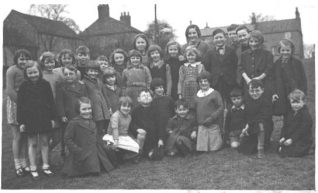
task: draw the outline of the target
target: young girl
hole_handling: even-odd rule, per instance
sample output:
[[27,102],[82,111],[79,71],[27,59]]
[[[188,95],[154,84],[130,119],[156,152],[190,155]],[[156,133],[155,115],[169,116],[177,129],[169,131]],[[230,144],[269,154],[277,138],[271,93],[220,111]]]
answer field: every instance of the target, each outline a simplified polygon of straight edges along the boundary
[[152,79],[151,74],[147,66],[142,65],[142,56],[140,52],[136,50],[131,50],[129,53],[129,60],[130,64],[129,65],[123,72],[123,85],[125,89],[125,94],[131,97],[133,101],[133,106],[137,106],[137,98],[141,90],[146,89],[144,88],[149,88]]
[[210,87],[210,79],[211,75],[207,72],[202,72],[198,77],[198,81],[200,89],[197,93],[195,100],[195,107],[198,126],[197,143],[196,147],[197,151],[215,151],[220,149],[222,145],[222,140],[220,126],[221,119],[223,115],[223,103],[222,98],[219,92]]
[[131,120],[131,116],[130,114],[132,105],[132,101],[130,97],[126,96],[124,96],[119,98],[119,108],[111,117],[110,123],[108,127],[108,131],[107,132],[108,134],[103,137],[104,140],[113,142],[115,147],[120,149],[119,150],[118,155],[119,159],[130,159],[137,156],[139,152],[139,146],[135,139],[131,138],[129,135],[128,131]]
[[165,63],[169,65],[170,66],[171,78],[171,97],[176,101],[178,98],[178,89],[179,71],[180,67],[184,64],[183,60],[185,59],[181,53],[181,48],[180,44],[173,40],[167,43],[165,50],[166,60],[165,58]]
[[122,75],[122,73],[127,66],[128,58],[127,52],[122,49],[119,48],[114,50],[109,58],[110,58],[110,62],[111,64],[120,75]]
[[171,94],[171,88],[172,84],[171,75],[171,69],[169,64],[164,63],[163,59],[162,61],[163,56],[161,48],[157,45],[151,45],[148,50],[149,66],[152,78],[161,78],[164,82],[164,89],[167,95],[170,96]]
[[286,115],[287,112],[291,110],[290,104],[288,98],[288,94],[292,92],[293,90],[298,89],[302,90],[306,95],[307,91],[307,81],[306,76],[303,65],[300,60],[296,59],[293,55],[295,48],[293,42],[287,39],[284,39],[279,42],[279,46],[278,50],[281,56],[274,64],[275,79],[276,87],[275,93],[273,96],[273,101],[275,101],[274,106],[276,114]]
[[149,65],[149,63],[147,53],[149,46],[149,41],[145,34],[137,34],[134,39],[133,44],[133,49],[137,50],[141,53],[142,59],[142,64],[143,64],[148,67]]
[[184,65],[180,67],[179,72],[178,91],[179,99],[184,98],[189,104],[191,109],[192,107],[193,109],[194,98],[198,90],[198,86],[197,79],[198,75],[202,72],[205,71],[204,67],[200,61],[200,54],[198,50],[194,47],[190,47],[186,49],[185,54],[187,61]]
[[101,143],[101,140],[98,140],[96,124],[92,119],[92,107],[91,102],[87,97],[82,97],[77,101],[76,109],[79,113],[79,115],[72,119],[67,126],[64,139],[67,146],[70,152],[65,161],[62,171],[63,174],[72,177],[77,176],[94,175],[98,175],[102,168],[108,172],[114,169],[114,167],[110,161]]
[[14,55],[14,65],[10,66],[6,73],[6,83],[7,105],[6,107],[7,111],[7,122],[13,134],[12,147],[14,162],[15,167],[17,176],[22,176],[26,174],[26,170],[30,170],[27,166],[26,157],[27,145],[27,138],[20,133],[17,120],[17,93],[21,84],[25,81],[24,75],[23,71],[28,61],[32,57],[29,51],[22,49],[16,51]]
[[94,63],[89,63],[86,67],[86,74],[83,79],[83,81],[86,87],[88,94],[88,98],[91,100],[92,104],[92,108],[93,120],[96,121],[96,125],[97,129],[98,139],[102,139],[103,136],[106,132],[107,127],[108,127],[110,116],[109,106],[102,92],[103,83],[101,81],[98,77],[98,76],[100,72],[100,68],[98,64]]
[[44,174],[49,176],[54,173],[50,170],[49,162],[48,157],[49,159],[48,132],[54,128],[56,116],[55,109],[55,105],[53,97],[52,90],[49,83],[42,78],[42,73],[38,65],[33,61],[30,65],[25,68],[25,73],[26,81],[20,87],[18,92],[17,113],[17,119],[20,126],[20,131],[25,132],[28,137],[28,148],[30,164],[30,172],[33,179],[37,179],[39,175],[37,171],[36,155],[37,149],[37,143],[39,143],[41,149],[42,159],[43,163],[42,170]]
[[[64,75],[63,70],[64,66],[69,65],[73,65],[74,67],[76,66],[76,62],[74,54],[71,50],[67,49],[63,49],[58,55],[58,63],[60,67],[58,67],[54,69],[53,70],[54,73],[58,74],[59,78],[59,82],[63,82],[64,80]],[[80,79],[81,75],[79,71],[77,73],[78,79]]]
[[[114,69],[114,68],[110,63],[107,57],[103,55],[102,55],[97,58],[96,62],[100,67],[101,72],[100,75],[99,74],[101,80],[103,81],[103,74],[106,72],[104,71],[109,71],[110,69]],[[115,72],[116,78],[117,84],[116,82],[117,86],[121,87],[122,85],[122,73],[120,73],[116,71]]]
[[102,79],[104,84],[102,88],[103,95],[105,96],[107,102],[108,102],[110,109],[110,113],[112,114],[119,109],[119,99],[122,95],[122,90],[117,84],[116,71],[112,68],[110,68],[103,72],[103,79]]

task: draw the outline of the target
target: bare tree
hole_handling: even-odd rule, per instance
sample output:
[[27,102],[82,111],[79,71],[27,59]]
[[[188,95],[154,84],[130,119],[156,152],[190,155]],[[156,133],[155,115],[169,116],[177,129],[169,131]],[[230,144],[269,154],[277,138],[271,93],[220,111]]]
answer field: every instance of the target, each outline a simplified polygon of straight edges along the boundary
[[249,17],[248,21],[243,23],[248,23],[259,22],[272,21],[276,19],[272,16],[268,15],[262,15],[261,13],[257,14],[254,12],[252,12],[252,13]]

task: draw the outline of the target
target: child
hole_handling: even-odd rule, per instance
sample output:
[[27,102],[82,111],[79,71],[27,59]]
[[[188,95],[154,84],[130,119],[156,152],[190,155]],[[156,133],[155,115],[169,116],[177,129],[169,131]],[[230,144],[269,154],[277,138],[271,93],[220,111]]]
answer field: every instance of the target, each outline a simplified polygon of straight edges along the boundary
[[[59,82],[63,82],[64,80],[63,68],[68,65],[73,65],[75,67],[76,64],[75,57],[72,51],[68,49],[63,49],[58,55],[58,62],[60,66],[54,69],[53,68],[53,73],[58,74],[59,78]],[[79,80],[81,76],[81,75],[79,71],[77,71],[77,76]]]
[[222,98],[219,92],[210,87],[210,73],[204,72],[199,75],[197,79],[200,89],[197,93],[195,100],[195,107],[198,126],[197,142],[196,151],[215,151],[220,149],[222,145],[222,140],[220,126],[221,119],[223,115],[223,103]]
[[229,94],[232,89],[236,86],[236,79],[237,61],[237,57],[234,50],[230,47],[225,44],[225,32],[219,28],[214,30],[212,35],[213,37],[214,46],[206,52],[206,57],[204,63],[206,70],[211,73],[212,79],[212,87],[220,93],[224,103],[226,108],[228,103],[229,105],[231,102]]
[[162,61],[163,56],[161,48],[157,45],[151,45],[148,50],[149,66],[152,78],[161,78],[164,82],[164,88],[166,92],[166,94],[170,96],[171,94],[171,88],[172,84],[171,75],[171,69],[169,64],[164,63],[163,59]]
[[228,28],[227,26],[227,33],[230,41],[229,46],[233,48],[235,51],[239,45],[238,38],[236,31],[236,30],[238,27],[239,26],[235,24],[231,24]]
[[237,27],[236,32],[238,39],[240,45],[239,46],[237,51],[238,57],[239,59],[239,55],[240,55],[245,51],[249,49],[249,47],[248,42],[249,44],[250,30],[244,25],[242,25]]
[[141,61],[142,63],[143,64],[148,67],[149,66],[147,53],[148,51],[149,45],[149,41],[145,34],[137,34],[134,39],[133,44],[133,49],[138,50],[140,53],[142,57]]
[[156,147],[158,147],[158,140],[155,140],[155,122],[154,124],[155,117],[153,109],[151,105],[152,99],[152,97],[150,91],[146,89],[144,89],[140,91],[138,98],[139,105],[134,108],[131,115],[132,117],[132,121],[130,126],[129,131],[133,136],[135,138],[136,138],[140,148],[140,154],[145,157],[151,157],[150,152]]
[[79,113],[79,115],[71,120],[67,126],[64,139],[67,146],[70,152],[65,161],[62,170],[62,174],[72,177],[77,176],[94,175],[98,175],[103,168],[108,172],[114,169],[114,167],[110,161],[102,145],[100,140],[98,140],[96,124],[92,119],[92,110],[91,101],[85,97],[81,97],[77,102],[76,109]]
[[185,63],[183,62],[184,58],[183,55],[181,53],[181,48],[180,44],[173,40],[172,40],[168,42],[165,49],[166,60],[165,61],[166,64],[169,64],[171,73],[171,79],[172,83],[171,88],[171,96],[174,100],[175,102],[178,98],[178,87],[179,75],[179,71],[180,67]]
[[167,126],[167,130],[168,136],[166,144],[166,150],[168,155],[173,156],[179,153],[183,156],[184,156],[191,152],[195,149],[195,141],[197,129],[195,118],[192,114],[189,113],[189,108],[188,104],[185,100],[181,99],[176,101],[175,106],[175,111],[176,115],[170,119]]
[[76,50],[76,58],[77,68],[79,71],[81,75],[81,81],[86,75],[86,66],[89,65],[90,61],[90,51],[88,47],[86,46],[79,46]]
[[187,61],[184,65],[180,67],[179,72],[178,91],[179,99],[184,98],[189,104],[191,109],[192,107],[193,109],[194,98],[198,90],[198,86],[197,79],[198,75],[205,70],[204,67],[200,61],[200,52],[194,47],[190,47],[186,49],[185,54]]
[[306,76],[303,65],[300,60],[296,59],[293,55],[295,48],[293,42],[287,39],[284,39],[279,42],[279,46],[278,50],[281,56],[274,64],[275,80],[275,94],[273,95],[274,107],[275,114],[280,114],[286,116],[286,113],[291,110],[288,98],[288,93],[292,92],[293,90],[298,89],[302,90],[306,95],[307,91],[307,81]]
[[160,78],[154,78],[151,83],[151,90],[152,90],[154,94],[154,98],[152,102],[152,107],[154,110],[155,118],[156,132],[155,136],[159,146],[163,146],[166,138],[166,128],[168,121],[173,115],[173,99],[169,96],[165,96],[164,83],[164,81]]
[[240,135],[243,129],[247,126],[246,115],[246,111],[243,99],[243,92],[241,89],[235,88],[230,92],[230,96],[232,103],[232,107],[230,108],[225,121],[225,134],[226,138],[229,137],[229,145],[233,148],[237,148],[240,144]]
[[98,76],[100,72],[100,68],[98,64],[94,63],[90,63],[84,68],[86,69],[84,77],[82,81],[83,81],[85,85],[87,90],[88,96],[92,103],[92,111],[93,119],[96,123],[98,139],[102,139],[103,136],[106,132],[107,127],[108,127],[110,116],[110,110],[105,97],[102,92],[103,83],[101,81],[98,77]]
[[139,152],[139,146],[137,142],[132,138],[130,137],[128,132],[130,123],[131,122],[131,118],[130,111],[131,113],[132,102],[131,98],[127,96],[124,96],[119,98],[119,108],[111,117],[110,123],[108,127],[108,131],[107,132],[108,134],[103,137],[104,140],[107,139],[110,141],[114,142],[114,147],[119,148],[119,152],[117,152],[117,154],[120,160],[124,160],[133,158],[137,156]]
[[238,151],[244,154],[254,154],[257,150],[257,158],[264,158],[264,144],[266,129],[265,125],[268,120],[272,118],[271,115],[271,103],[267,100],[265,98],[263,94],[264,92],[264,86],[262,82],[258,80],[253,80],[248,84],[248,88],[249,95],[245,99],[245,103],[246,115],[248,126],[242,130],[241,137],[242,138],[240,146],[238,147]]
[[24,176],[29,169],[27,166],[26,158],[27,148],[27,137],[20,132],[19,127],[17,120],[17,95],[20,85],[25,81],[24,72],[23,72],[26,65],[31,56],[30,52],[24,49],[20,49],[15,52],[14,57],[14,65],[10,66],[6,73],[6,83],[7,105],[6,107],[7,111],[7,122],[12,132],[13,137],[12,142],[12,148],[15,168],[15,172],[18,177]]
[[117,84],[116,71],[112,68],[108,68],[110,69],[105,70],[103,74],[103,79],[102,79],[104,84],[102,88],[102,91],[105,98],[109,105],[110,109],[110,114],[114,113],[115,112],[119,109],[119,99],[122,95],[122,90]]
[[26,81],[22,83],[18,92],[17,111],[17,119],[20,126],[20,131],[25,132],[28,137],[28,149],[30,164],[30,173],[33,179],[38,179],[39,175],[37,171],[36,155],[37,149],[37,144],[39,143],[41,151],[43,164],[42,171],[45,175],[50,176],[54,173],[50,170],[49,161],[49,146],[48,133],[54,128],[55,124],[54,120],[56,119],[55,106],[53,97],[52,90],[49,83],[42,78],[42,73],[37,63],[33,62],[25,68],[25,75]]
[[127,66],[128,58],[128,54],[123,49],[117,48],[119,49],[114,50],[109,58],[110,58],[110,62],[111,64],[120,75],[122,75],[122,73]]
[[298,89],[293,90],[288,96],[292,110],[287,114],[286,121],[281,133],[281,138],[279,141],[280,147],[279,145],[278,153],[283,157],[300,157],[308,154],[312,144],[312,132],[311,130],[313,123],[312,119],[310,115],[307,107],[305,103],[305,96],[304,92]]
[[144,65],[142,65],[142,56],[140,52],[136,50],[131,50],[129,53],[129,60],[130,64],[123,72],[123,83],[126,95],[131,97],[133,101],[133,107],[137,105],[137,98],[141,90],[145,89],[150,87],[150,85],[152,78],[149,69]]
[[101,55],[97,57],[96,62],[100,67],[100,71],[103,72],[108,68],[111,67],[111,66],[107,57],[103,55]]

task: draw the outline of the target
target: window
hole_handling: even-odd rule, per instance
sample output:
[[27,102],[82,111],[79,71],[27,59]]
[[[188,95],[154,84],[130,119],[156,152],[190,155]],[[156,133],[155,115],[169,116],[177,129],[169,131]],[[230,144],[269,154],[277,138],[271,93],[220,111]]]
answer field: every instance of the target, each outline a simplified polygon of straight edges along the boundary
[[285,32],[285,38],[287,39],[291,39],[291,32]]

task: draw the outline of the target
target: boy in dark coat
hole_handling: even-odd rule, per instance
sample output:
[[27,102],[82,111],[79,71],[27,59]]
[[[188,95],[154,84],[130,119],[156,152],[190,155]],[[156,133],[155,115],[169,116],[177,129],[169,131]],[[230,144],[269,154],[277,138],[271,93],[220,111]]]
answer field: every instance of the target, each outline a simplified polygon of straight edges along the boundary
[[242,137],[241,144],[238,148],[238,151],[244,154],[254,154],[257,150],[257,158],[264,158],[264,144],[266,129],[266,125],[270,118],[271,120],[271,104],[268,104],[268,101],[264,97],[263,92],[264,94],[264,87],[261,81],[256,80],[252,80],[248,85],[249,89],[249,95],[246,99],[245,105],[246,109],[246,116],[248,125],[249,126],[242,130],[241,137]]
[[98,175],[103,167],[108,172],[115,168],[114,167],[107,156],[106,152],[101,142],[97,137],[97,130],[95,122],[92,119],[92,112],[91,103],[89,99],[83,96],[78,102],[77,107],[80,115],[71,120],[67,126],[64,139],[67,146],[70,152],[65,161],[62,171],[62,173],[70,177],[74,176],[93,175]]
[[287,114],[286,121],[281,133],[281,138],[279,142],[280,146],[279,145],[278,153],[283,157],[300,157],[306,155],[309,151],[311,147],[312,143],[312,134],[311,130],[313,123],[312,119],[310,115],[307,107],[305,104],[305,94],[301,90],[297,89],[289,94],[289,98],[292,110]]

